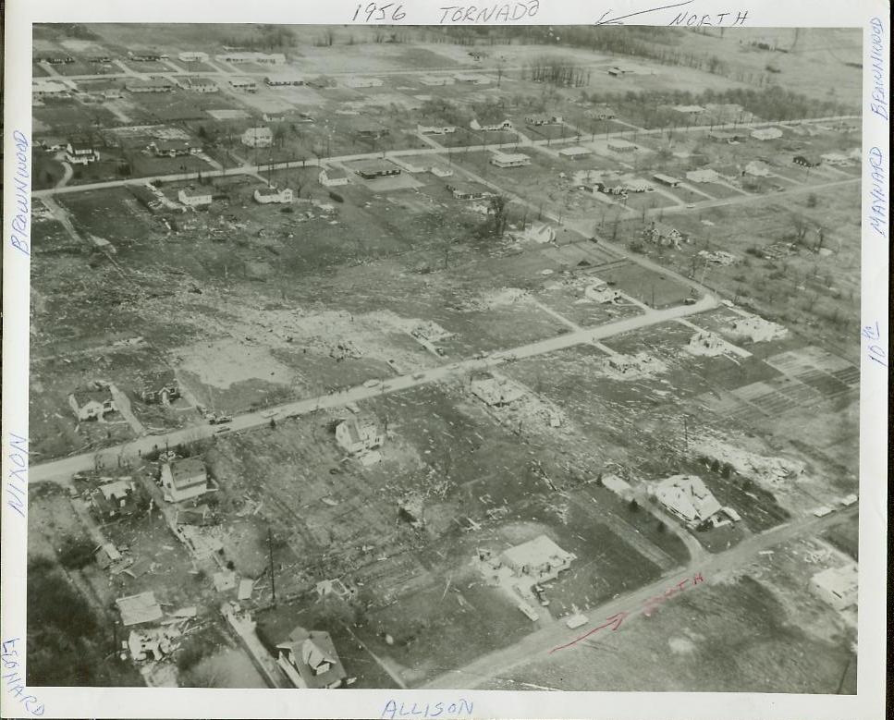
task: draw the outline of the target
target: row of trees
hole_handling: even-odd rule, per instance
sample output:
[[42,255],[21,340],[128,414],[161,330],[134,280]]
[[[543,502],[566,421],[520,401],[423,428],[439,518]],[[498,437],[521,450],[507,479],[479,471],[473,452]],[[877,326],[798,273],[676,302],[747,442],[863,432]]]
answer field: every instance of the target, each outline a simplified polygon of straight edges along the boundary
[[561,87],[581,87],[589,84],[591,75],[590,70],[559,56],[539,56],[524,66],[522,72],[522,79],[529,78],[535,82],[542,82]]

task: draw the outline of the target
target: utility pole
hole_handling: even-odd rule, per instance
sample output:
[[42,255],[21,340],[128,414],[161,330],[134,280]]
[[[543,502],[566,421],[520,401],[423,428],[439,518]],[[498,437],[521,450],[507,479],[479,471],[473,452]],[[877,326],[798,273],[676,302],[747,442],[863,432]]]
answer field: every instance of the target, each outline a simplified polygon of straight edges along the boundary
[[276,602],[275,583],[275,570],[273,554],[271,529],[268,527],[268,531],[267,536],[269,560],[271,575],[271,581],[272,601],[275,606]]

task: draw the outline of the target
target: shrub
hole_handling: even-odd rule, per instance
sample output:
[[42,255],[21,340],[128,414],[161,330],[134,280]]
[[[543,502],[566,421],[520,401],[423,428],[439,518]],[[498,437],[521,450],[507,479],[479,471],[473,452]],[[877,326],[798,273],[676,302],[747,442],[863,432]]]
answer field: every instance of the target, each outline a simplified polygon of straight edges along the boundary
[[67,569],[80,569],[95,561],[94,554],[95,546],[93,542],[86,538],[67,538],[58,554],[60,564]]

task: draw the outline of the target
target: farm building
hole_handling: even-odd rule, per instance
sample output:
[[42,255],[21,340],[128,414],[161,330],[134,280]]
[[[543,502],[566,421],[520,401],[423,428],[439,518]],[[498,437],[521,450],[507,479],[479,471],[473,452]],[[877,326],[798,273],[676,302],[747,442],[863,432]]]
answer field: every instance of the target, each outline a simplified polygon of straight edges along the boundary
[[472,183],[457,181],[446,184],[447,190],[451,192],[456,199],[467,200],[473,200],[484,199],[493,197],[497,194],[485,186]]
[[79,421],[96,419],[102,420],[107,413],[117,411],[117,406],[107,385],[101,385],[94,383],[89,387],[77,390],[68,396],[69,404]]
[[858,567],[854,562],[839,568],[830,568],[813,575],[810,581],[811,590],[824,601],[839,611],[856,605],[858,596]]
[[573,160],[584,158],[592,154],[590,149],[580,146],[571,146],[573,147],[564,148],[559,151],[559,155]]
[[623,184],[624,189],[628,192],[637,193],[646,192],[650,192],[654,190],[654,185],[647,180],[638,178],[632,178],[624,181]]
[[369,415],[361,415],[348,418],[337,424],[335,434],[337,443],[348,452],[353,454],[367,450],[372,450],[381,446],[384,440],[383,429],[375,418]]
[[638,149],[637,145],[628,141],[621,139],[612,139],[608,141],[607,146],[610,151],[624,154],[634,152]]
[[699,115],[705,112],[705,107],[698,105],[680,105],[672,107],[673,110],[681,114],[688,116],[694,116]]
[[777,139],[783,136],[782,130],[776,127],[771,127],[767,128],[761,128],[753,130],[750,136],[761,141],[765,141]]
[[753,177],[769,177],[771,173],[769,167],[764,163],[760,161],[751,161],[744,167],[743,174]]
[[739,143],[747,138],[744,134],[733,132],[719,131],[715,130],[708,133],[707,135],[708,139],[714,142],[721,142],[730,144]]
[[346,185],[349,181],[349,177],[347,172],[341,168],[329,166],[325,168],[320,172],[318,177],[320,184],[326,187],[330,187]]
[[653,174],[653,179],[659,183],[671,187],[676,187],[680,184],[681,180],[677,178],[659,173]]
[[185,206],[190,207],[200,207],[210,205],[212,202],[212,195],[209,193],[205,194],[189,195],[184,189],[178,190],[178,201]]
[[824,164],[832,166],[846,166],[851,164],[851,160],[844,154],[835,152],[831,152],[821,155],[821,159]]
[[699,477],[690,475],[674,475],[650,486],[649,493],[653,497],[672,514],[679,518],[689,527],[696,527],[707,522],[717,523],[722,512],[722,507],[704,483]]
[[356,134],[362,138],[367,138],[376,139],[390,135],[390,129],[377,125],[367,125],[357,129]]
[[168,463],[162,463],[160,470],[160,478],[165,497],[168,502],[179,502],[201,496],[209,490],[208,473],[202,458],[186,458]]
[[324,631],[308,631],[301,627],[296,627],[289,635],[287,640],[278,644],[276,648],[278,652],[277,663],[296,688],[319,689],[330,689],[342,686],[347,676],[329,633]]
[[522,388],[508,381],[491,378],[484,378],[471,381],[470,386],[471,393],[490,406],[505,406],[523,397],[525,393]]
[[293,202],[294,197],[292,189],[286,188],[279,190],[274,187],[266,187],[268,188],[256,189],[253,194],[255,201],[261,204],[288,204]]
[[491,79],[485,75],[470,73],[458,73],[453,76],[457,82],[470,83],[480,85],[486,85],[491,83]]
[[530,157],[521,153],[504,153],[497,150],[488,161],[493,165],[500,168],[512,168],[524,166],[530,164]]
[[400,174],[401,169],[392,163],[384,160],[369,160],[355,165],[355,172],[362,177],[366,179],[371,179]]
[[503,552],[501,558],[503,564],[510,568],[517,576],[524,576],[540,582],[556,579],[561,571],[567,570],[576,558],[574,554],[565,551],[545,535],[541,535],[531,540],[508,549]]
[[273,142],[273,133],[269,127],[256,127],[248,128],[243,134],[241,140],[244,146],[254,148],[267,148],[272,146]]

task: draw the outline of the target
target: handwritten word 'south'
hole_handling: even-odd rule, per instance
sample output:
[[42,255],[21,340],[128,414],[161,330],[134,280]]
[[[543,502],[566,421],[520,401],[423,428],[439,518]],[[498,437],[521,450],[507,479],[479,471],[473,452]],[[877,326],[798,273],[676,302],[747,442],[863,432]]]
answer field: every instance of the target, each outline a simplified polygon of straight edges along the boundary
[[14,433],[9,433],[9,451],[8,455],[9,465],[9,471],[5,488],[8,507],[24,519],[27,493],[28,456],[27,439]]
[[28,234],[30,215],[30,144],[27,137],[20,130],[16,130],[12,133],[15,146],[15,152],[12,175],[15,192],[15,207],[11,222],[12,230],[10,241],[13,248],[27,256],[31,255]]
[[16,637],[2,641],[2,653],[0,653],[0,661],[3,667],[2,678],[6,687],[6,692],[19,701],[26,713],[32,716],[38,717],[45,714],[45,706],[39,702],[38,698],[33,695],[28,694],[24,679],[19,673],[21,665],[19,647],[20,639]]
[[414,703],[410,704],[402,702],[398,704],[395,700],[388,700],[380,717],[389,719],[417,717],[424,718],[454,718],[471,717],[473,709],[473,702],[460,698],[454,702]]
[[540,5],[539,0],[527,0],[523,2],[516,0],[515,2],[476,6],[477,5],[443,6],[439,8],[442,13],[438,24],[452,23],[482,23],[497,22],[507,23],[535,17],[539,11]]
[[868,156],[871,181],[868,185],[870,196],[870,203],[868,220],[875,233],[887,239],[888,229],[888,193],[887,162],[883,152],[880,148],[874,147],[869,150]]
[[885,84],[885,65],[888,55],[885,49],[886,42],[885,33],[885,26],[883,20],[874,16],[870,21],[870,49],[872,85],[870,108],[871,112],[886,121],[889,119],[887,94]]

